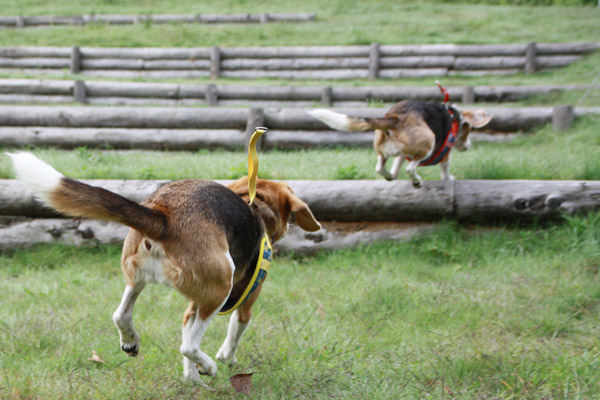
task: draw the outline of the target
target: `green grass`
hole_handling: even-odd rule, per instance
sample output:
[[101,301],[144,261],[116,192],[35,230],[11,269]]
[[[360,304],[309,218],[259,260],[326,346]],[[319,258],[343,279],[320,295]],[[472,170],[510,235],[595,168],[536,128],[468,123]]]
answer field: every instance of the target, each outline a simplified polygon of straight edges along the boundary
[[143,1],[133,2],[118,0],[75,1],[59,0],[47,3],[36,0],[28,0],[3,4],[3,15],[75,14],[92,13],[245,13],[268,12],[317,12],[317,21],[309,23],[272,23],[265,25],[244,25],[142,24],[138,26],[109,26],[100,24],[78,27],[60,26],[18,30],[1,30],[0,45],[59,45],[76,44],[84,46],[122,46],[141,47],[170,46],[201,47],[217,45],[224,46],[308,45],[339,44],[368,44],[375,41],[384,44],[411,43],[482,43],[588,41],[597,41],[600,31],[597,21],[600,14],[598,7],[541,7],[484,5],[407,1],[403,2],[342,0],[326,2],[310,0],[297,4],[282,0],[255,2],[232,0],[200,4],[192,0],[174,1]]
[[[580,120],[566,132],[556,132],[549,125],[533,133],[523,133],[510,142],[498,143],[476,143],[466,152],[453,151],[451,172],[459,179],[519,179],[600,180],[600,137],[598,133],[600,117],[588,116]],[[31,150],[69,177],[84,179],[173,179],[191,178],[212,179],[235,179],[247,174],[246,155],[243,151],[156,152],[152,151],[122,151],[81,148],[72,151],[47,148]],[[324,148],[311,150],[289,151],[272,150],[260,153],[260,177],[268,179],[382,179],[375,171],[376,154],[370,148]],[[0,160],[0,178],[8,179],[13,177],[8,157],[1,155]],[[418,168],[423,179],[439,179],[439,167]],[[399,179],[409,179],[402,170]],[[13,151],[18,149],[2,149],[2,151]]]
[[[232,368],[221,365],[217,377],[204,379],[209,389],[189,386],[182,380],[179,349],[181,316],[187,301],[172,290],[159,286],[147,287],[136,307],[135,323],[142,338],[140,357],[133,360],[121,352],[111,318],[124,286],[119,269],[118,247],[78,248],[62,246],[46,246],[6,252],[0,256],[0,395],[9,399],[108,398],[236,398],[227,378],[238,372],[254,372],[252,399],[304,398],[435,399],[598,398],[600,369],[600,296],[598,272],[600,268],[600,213],[581,217],[569,218],[566,223],[534,228],[474,228],[445,223],[428,236],[406,242],[385,243],[307,257],[278,256],[238,353],[239,364]],[[214,319],[201,346],[213,356],[225,337],[227,318]],[[88,361],[94,350],[106,364]]]

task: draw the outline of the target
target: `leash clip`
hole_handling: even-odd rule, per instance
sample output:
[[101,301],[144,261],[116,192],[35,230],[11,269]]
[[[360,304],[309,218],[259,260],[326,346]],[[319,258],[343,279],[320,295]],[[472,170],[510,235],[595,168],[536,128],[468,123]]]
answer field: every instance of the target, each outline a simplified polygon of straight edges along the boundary
[[249,197],[249,204],[252,205],[256,194],[256,182],[259,164],[257,155],[256,150],[256,146],[259,139],[262,135],[268,131],[268,129],[264,127],[256,127],[254,132],[251,137],[249,142],[248,153],[248,175]]

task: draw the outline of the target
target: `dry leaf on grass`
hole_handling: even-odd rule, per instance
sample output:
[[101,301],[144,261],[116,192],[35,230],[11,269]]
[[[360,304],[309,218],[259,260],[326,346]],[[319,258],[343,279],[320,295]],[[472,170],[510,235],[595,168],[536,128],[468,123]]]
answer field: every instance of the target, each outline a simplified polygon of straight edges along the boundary
[[88,358],[88,360],[94,362],[102,364],[105,364],[105,361],[101,359],[95,351],[92,351],[92,357]]
[[243,393],[249,396],[252,388],[252,372],[247,374],[237,374],[230,377],[231,384],[238,393]]

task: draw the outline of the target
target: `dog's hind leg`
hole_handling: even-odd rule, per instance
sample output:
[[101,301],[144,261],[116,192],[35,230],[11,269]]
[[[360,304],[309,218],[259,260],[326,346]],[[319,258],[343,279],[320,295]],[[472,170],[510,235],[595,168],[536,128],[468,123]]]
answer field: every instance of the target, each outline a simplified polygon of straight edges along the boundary
[[414,160],[409,162],[407,167],[406,170],[407,172],[410,176],[412,180],[413,187],[417,188],[421,188],[422,186],[422,180],[421,178],[416,171],[417,166],[418,167],[420,160]]
[[391,170],[391,174],[393,180],[397,179],[399,171],[404,161],[404,157],[401,155],[394,158],[394,161]]
[[378,155],[376,167],[376,172],[383,176],[386,180],[391,181],[393,178],[389,171],[387,170],[385,166],[387,159],[383,155],[379,154]]
[[229,253],[226,251],[226,258],[216,257],[209,262],[213,263],[211,270],[218,271],[214,276],[209,288],[205,289],[208,293],[199,293],[193,297],[198,299],[192,301],[185,314],[182,332],[182,343],[180,350],[183,356],[184,377],[195,382],[200,382],[200,374],[215,376],[217,371],[217,366],[214,360],[200,349],[201,340],[212,318],[216,315],[228,298],[233,284],[233,274],[235,270],[235,265]]
[[145,286],[145,283],[138,283],[131,286],[126,286],[121,302],[119,306],[113,315],[113,320],[119,331],[121,348],[125,352],[131,356],[135,356],[138,354],[140,346],[140,338],[134,328],[132,318],[135,302]]

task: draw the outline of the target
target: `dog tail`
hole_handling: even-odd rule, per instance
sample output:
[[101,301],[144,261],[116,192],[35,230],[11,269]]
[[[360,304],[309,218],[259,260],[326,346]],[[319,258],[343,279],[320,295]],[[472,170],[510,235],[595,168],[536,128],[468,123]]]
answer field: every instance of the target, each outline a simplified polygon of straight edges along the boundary
[[316,109],[309,111],[309,114],[334,129],[342,131],[366,131],[378,129],[385,130],[393,128],[396,124],[398,122],[396,118],[362,118],[354,117],[339,113],[337,113],[327,109]]
[[65,176],[32,154],[24,152],[6,153],[11,158],[17,178],[26,183],[36,197],[46,205],[66,215],[73,217],[81,217],[119,222],[139,231],[152,239],[159,240],[165,237],[168,232],[167,216],[163,212],[146,207],[117,194],[102,188],[89,185]]

